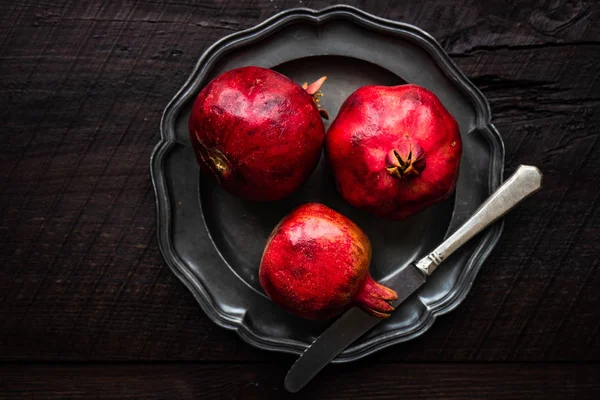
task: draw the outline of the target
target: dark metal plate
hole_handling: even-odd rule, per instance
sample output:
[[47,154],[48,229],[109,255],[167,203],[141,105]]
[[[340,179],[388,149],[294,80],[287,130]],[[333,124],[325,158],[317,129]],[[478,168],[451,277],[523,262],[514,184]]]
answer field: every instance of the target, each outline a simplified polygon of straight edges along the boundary
[[[159,244],[167,264],[192,292],[208,316],[219,326],[236,330],[245,341],[260,348],[293,353],[301,353],[328,324],[305,321],[285,313],[264,295],[257,280],[257,272],[265,240],[278,221],[296,206],[308,201],[322,202],[352,219],[368,234],[373,246],[372,274],[376,280],[384,278],[402,266],[426,254],[462,223],[502,181],[504,150],[500,136],[490,123],[489,107],[483,96],[460,72],[431,36],[413,26],[381,19],[348,6],[335,6],[319,11],[299,9],[285,11],[251,29],[228,36],[209,48],[201,58],[189,79],[165,109],[161,126],[161,139],[152,156],[151,169],[157,199]],[[457,189],[451,198],[405,221],[391,222],[373,217],[347,205],[335,191],[333,179],[323,160],[306,184],[289,199],[272,203],[253,203],[234,198],[198,171],[188,138],[187,123],[193,99],[208,81],[222,72],[246,65],[256,65],[276,69],[300,83],[327,75],[322,104],[334,118],[343,100],[358,87],[369,84],[395,85],[407,82],[419,84],[435,92],[459,123],[464,146]],[[436,317],[456,307],[465,296],[483,262],[500,236],[502,225],[497,223],[450,258],[415,295],[411,296],[393,315],[339,355],[335,362],[352,361],[385,347],[418,336],[428,329]]]

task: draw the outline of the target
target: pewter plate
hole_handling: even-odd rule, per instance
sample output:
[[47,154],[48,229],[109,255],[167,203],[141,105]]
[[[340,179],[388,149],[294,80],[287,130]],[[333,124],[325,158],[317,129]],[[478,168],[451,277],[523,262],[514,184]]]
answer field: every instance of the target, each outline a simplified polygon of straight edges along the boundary
[[[151,172],[157,200],[158,242],[167,264],[193,294],[206,314],[219,326],[236,331],[243,340],[261,349],[299,354],[328,326],[328,322],[309,322],[289,315],[268,299],[260,287],[257,276],[262,250],[268,235],[279,220],[296,206],[309,201],[322,202],[352,219],[368,234],[373,246],[372,276],[381,280],[401,266],[423,256],[457,228],[502,181],[504,150],[502,140],[490,121],[489,105],[481,93],[457,68],[432,37],[414,26],[382,19],[348,6],[334,6],[323,10],[295,9],[282,12],[253,28],[230,35],[217,42],[201,56],[189,79],[166,107],[161,123],[161,138],[152,155]],[[331,174],[323,159],[307,183],[287,200],[270,203],[246,202],[231,196],[198,170],[188,137],[187,122],[193,101],[201,89],[214,77],[228,70],[247,65],[273,68],[300,83],[328,75],[321,104],[334,117],[345,98],[360,86],[370,84],[391,85],[415,83],[434,91],[459,123],[464,146],[456,192],[449,199],[404,221],[391,222],[368,215],[346,204],[336,191]],[[397,309],[395,313],[339,355],[334,362],[353,361],[390,345],[408,340],[425,332],[438,316],[458,306],[469,290],[479,269],[501,235],[502,223],[497,223],[448,259],[422,288]]]

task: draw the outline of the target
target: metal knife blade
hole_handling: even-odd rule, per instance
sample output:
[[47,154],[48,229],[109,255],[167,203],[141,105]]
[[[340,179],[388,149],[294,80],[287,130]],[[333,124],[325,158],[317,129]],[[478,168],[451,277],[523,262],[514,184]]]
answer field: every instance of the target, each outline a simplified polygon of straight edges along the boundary
[[[357,308],[350,309],[338,319],[310,345],[290,369],[283,384],[287,390],[293,393],[297,392],[342,351],[380,322],[380,318],[374,317]],[[426,282],[426,275],[413,264],[409,264],[398,270],[387,282],[385,286],[394,287],[399,298],[391,304],[395,307],[403,301]]]
[[[527,197],[541,189],[542,174],[536,167],[521,165],[513,175],[485,201],[463,225],[428,255],[415,264],[409,264],[401,268],[384,283],[396,291],[399,299],[392,303],[395,307],[408,297],[421,286],[440,263],[474,236],[504,215]],[[340,317],[309,346],[289,370],[283,386],[290,392],[297,392],[309,382],[315,375],[348,346],[382,320],[371,316],[354,307]]]

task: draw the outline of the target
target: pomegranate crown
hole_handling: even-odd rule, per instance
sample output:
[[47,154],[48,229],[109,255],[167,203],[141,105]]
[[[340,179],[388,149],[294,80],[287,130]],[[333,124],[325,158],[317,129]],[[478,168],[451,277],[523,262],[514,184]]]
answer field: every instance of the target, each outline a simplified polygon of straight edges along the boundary
[[425,159],[425,153],[422,147],[418,144],[408,140],[402,142],[395,148],[389,151],[386,157],[386,169],[389,174],[396,178],[405,179],[410,179],[418,176],[422,173],[426,166]]
[[327,111],[320,106],[320,99],[324,94],[319,90],[327,78],[325,75],[316,81],[309,85],[306,81],[302,86],[302,87],[308,94],[312,96],[314,101],[317,106],[319,113],[323,119],[329,120],[329,115]]

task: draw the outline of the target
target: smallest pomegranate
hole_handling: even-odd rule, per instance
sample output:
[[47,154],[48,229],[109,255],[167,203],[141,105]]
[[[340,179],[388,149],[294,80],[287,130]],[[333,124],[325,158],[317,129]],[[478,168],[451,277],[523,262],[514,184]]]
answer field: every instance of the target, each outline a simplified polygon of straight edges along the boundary
[[372,315],[382,318],[389,317],[393,309],[390,302],[397,299],[396,292],[374,281],[369,272],[371,253],[370,241],[362,230],[350,220],[333,210],[321,204],[310,203],[301,206],[294,210],[277,225],[269,237],[262,257],[259,274],[260,283],[271,299],[289,312],[300,317],[313,320],[327,319],[339,314],[352,306],[357,306]]

